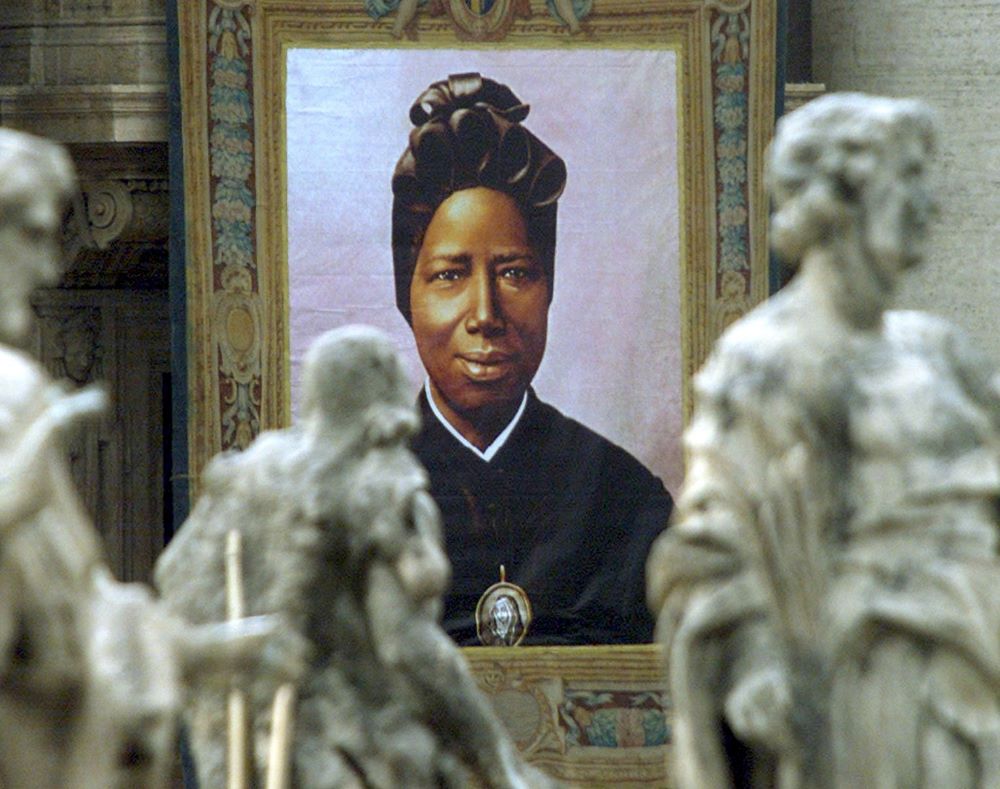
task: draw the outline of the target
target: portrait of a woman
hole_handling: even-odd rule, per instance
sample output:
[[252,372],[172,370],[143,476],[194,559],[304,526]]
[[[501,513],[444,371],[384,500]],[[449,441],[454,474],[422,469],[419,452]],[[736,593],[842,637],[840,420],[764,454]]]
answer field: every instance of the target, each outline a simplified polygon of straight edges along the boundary
[[645,605],[644,563],[651,542],[666,526],[673,503],[662,482],[628,452],[539,399],[531,385],[546,350],[549,306],[554,295],[557,205],[568,175],[563,160],[523,124],[530,110],[509,87],[474,72],[436,81],[416,99],[409,113],[413,128],[393,176],[392,241],[396,305],[409,325],[427,377],[419,398],[424,424],[412,447],[430,474],[432,493],[442,512],[446,549],[453,568],[452,586],[445,598],[444,627],[460,645],[478,644],[476,613],[481,596],[504,575],[516,593],[527,596],[533,616],[524,644],[636,643],[651,640],[653,623]]

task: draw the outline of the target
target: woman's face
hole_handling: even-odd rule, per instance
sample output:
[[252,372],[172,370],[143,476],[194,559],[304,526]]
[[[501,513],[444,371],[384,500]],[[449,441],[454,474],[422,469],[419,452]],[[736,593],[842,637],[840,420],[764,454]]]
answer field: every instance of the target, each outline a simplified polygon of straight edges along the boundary
[[427,371],[437,405],[453,423],[493,417],[520,401],[541,363],[546,342],[549,283],[528,242],[527,225],[516,202],[506,194],[482,186],[456,192],[439,206],[429,224],[417,259],[410,291],[412,327],[419,354]]

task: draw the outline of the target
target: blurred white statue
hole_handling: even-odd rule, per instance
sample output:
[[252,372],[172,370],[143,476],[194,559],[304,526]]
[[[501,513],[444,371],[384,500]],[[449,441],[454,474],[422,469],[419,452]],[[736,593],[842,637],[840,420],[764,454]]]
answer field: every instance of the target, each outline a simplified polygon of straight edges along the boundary
[[675,760],[679,787],[1000,787],[1000,564],[997,551],[1000,486],[1000,376],[955,327],[924,313],[885,311],[900,274],[920,262],[933,205],[924,170],[933,146],[931,114],[920,103],[848,94],[819,98],[781,121],[770,153],[768,182],[775,204],[771,238],[777,253],[800,268],[790,285],[726,332],[696,380],[696,408],[687,436],[688,473],[675,524],[654,546],[648,565],[650,603],[658,614],[658,636],[666,647],[675,713]]
[[[204,492],[191,516],[157,565],[156,580],[171,608],[194,621],[211,621],[223,615],[221,537],[232,528],[243,534],[246,602],[250,613],[278,615],[315,646],[311,666],[300,685],[293,762],[294,785],[305,787],[460,787],[468,786],[509,787],[548,785],[546,780],[522,763],[513,744],[472,679],[458,649],[438,625],[440,599],[451,572],[440,545],[439,515],[427,491],[427,476],[406,446],[418,423],[411,390],[391,341],[368,327],[344,327],[319,337],[305,359],[303,416],[298,426],[262,434],[246,452],[215,458],[206,473]],[[190,721],[201,785],[221,786],[225,757],[221,698],[199,693],[193,700]],[[252,687],[258,741],[268,730],[268,692]],[[262,775],[265,756],[262,744],[255,755]]]
[[106,401],[101,389],[87,388],[71,394],[52,381],[38,363],[19,350],[32,325],[29,295],[39,285],[54,285],[59,273],[59,238],[64,209],[76,185],[72,165],[63,149],[48,141],[0,128],[0,786],[22,789],[166,787],[174,759],[174,735],[184,682],[210,675],[226,678],[270,658],[277,674],[295,673],[302,646],[291,641],[283,654],[265,648],[275,631],[274,622],[257,620],[192,628],[166,613],[142,586],[115,583],[104,562],[98,538],[71,483],[62,438],[78,421],[100,414]]

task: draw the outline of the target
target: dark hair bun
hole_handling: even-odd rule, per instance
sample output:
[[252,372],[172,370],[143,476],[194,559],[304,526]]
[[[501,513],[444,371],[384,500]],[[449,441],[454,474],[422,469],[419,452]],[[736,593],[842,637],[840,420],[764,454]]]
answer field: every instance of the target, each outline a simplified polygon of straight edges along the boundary
[[566,169],[562,160],[521,124],[531,110],[507,86],[473,73],[453,76],[433,84],[420,95],[410,109],[411,131],[408,150],[397,164],[393,180],[393,194],[415,197],[415,192],[434,202],[436,197],[474,186],[487,186],[510,194],[528,211],[557,201],[565,185]]

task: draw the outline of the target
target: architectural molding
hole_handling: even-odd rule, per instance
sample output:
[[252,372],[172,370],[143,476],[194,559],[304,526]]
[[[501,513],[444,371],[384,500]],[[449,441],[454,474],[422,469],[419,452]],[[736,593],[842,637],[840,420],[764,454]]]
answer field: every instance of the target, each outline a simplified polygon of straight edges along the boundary
[[138,85],[117,85],[102,85],[37,87],[28,85],[0,87],[0,125],[12,127],[65,142],[167,142],[168,132],[166,86],[160,84]]
[[163,18],[146,18],[142,19],[121,19],[109,24],[106,19],[97,24],[92,20],[75,20],[56,22],[46,22],[44,26],[31,24],[0,27],[0,45],[21,45],[38,44],[50,46],[68,46],[107,45],[121,48],[138,44],[152,44],[161,47],[166,47],[166,36]]
[[169,229],[169,199],[165,145],[133,145],[91,144],[69,147],[80,174],[80,187],[65,229],[64,242],[68,264],[62,283],[64,287],[157,289],[167,287],[167,245]]

